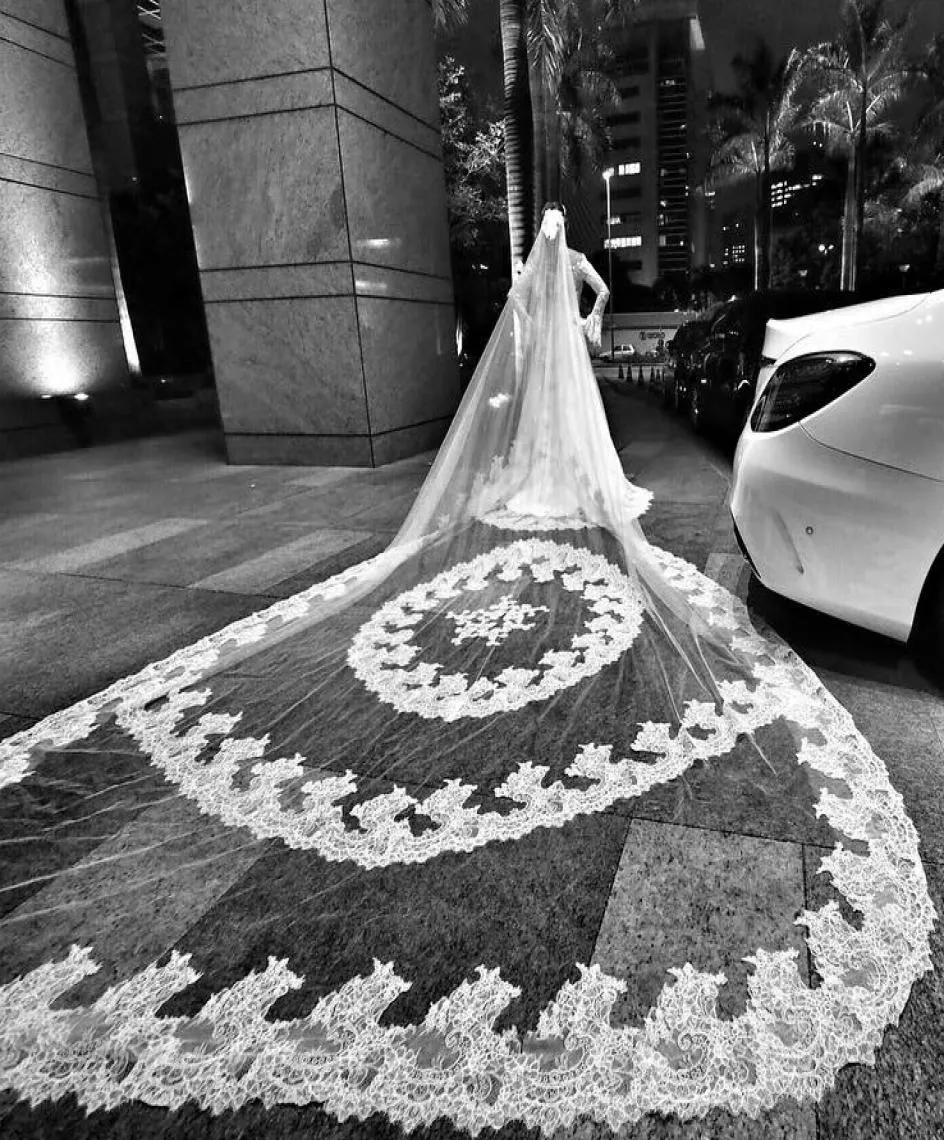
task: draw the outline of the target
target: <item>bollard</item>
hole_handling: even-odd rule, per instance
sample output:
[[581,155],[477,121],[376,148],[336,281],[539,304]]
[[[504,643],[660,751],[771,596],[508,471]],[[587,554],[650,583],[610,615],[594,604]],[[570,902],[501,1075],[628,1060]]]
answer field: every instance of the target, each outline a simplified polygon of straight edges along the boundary
[[620,364],[618,370],[618,380],[624,380],[625,378],[624,372],[622,363]]
[[649,382],[650,386],[653,386],[655,381],[655,371],[654,367],[651,367],[650,370]]

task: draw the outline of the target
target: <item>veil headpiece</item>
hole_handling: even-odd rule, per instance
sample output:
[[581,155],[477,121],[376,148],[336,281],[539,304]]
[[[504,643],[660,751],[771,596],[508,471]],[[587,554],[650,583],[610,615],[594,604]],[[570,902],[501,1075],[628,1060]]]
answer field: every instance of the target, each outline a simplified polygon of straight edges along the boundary
[[565,220],[563,213],[557,209],[549,209],[544,213],[541,227],[541,231],[547,239],[552,239],[558,236],[564,230]]

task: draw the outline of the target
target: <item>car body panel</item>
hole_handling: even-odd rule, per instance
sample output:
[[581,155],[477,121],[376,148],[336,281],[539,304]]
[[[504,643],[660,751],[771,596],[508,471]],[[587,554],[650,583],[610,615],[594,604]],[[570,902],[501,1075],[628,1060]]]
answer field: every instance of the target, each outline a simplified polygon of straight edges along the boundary
[[765,382],[773,372],[773,364],[786,354],[801,339],[819,333],[834,335],[840,327],[849,329],[898,316],[913,310],[929,299],[930,294],[918,294],[883,299],[841,309],[833,309],[805,316],[787,319],[770,319],[767,323],[761,358],[771,363],[763,364],[757,378],[756,393],[759,396]]
[[747,424],[737,446],[731,512],[759,578],[774,591],[832,615],[904,641],[909,636],[924,583],[944,543],[944,291],[940,292],[865,305],[778,324],[765,341],[765,353],[789,342],[774,364],[762,366],[758,381],[758,394],[781,363],[818,351],[858,351],[876,361],[874,373],[821,410],[781,430],[756,433]]
[[902,641],[909,637],[923,583],[944,541],[944,522],[938,529],[928,525],[928,517],[940,516],[944,489],[938,482],[865,461],[819,444],[800,424],[765,437],[745,434],[739,442],[731,502],[732,515],[760,581],[775,592],[828,614]]

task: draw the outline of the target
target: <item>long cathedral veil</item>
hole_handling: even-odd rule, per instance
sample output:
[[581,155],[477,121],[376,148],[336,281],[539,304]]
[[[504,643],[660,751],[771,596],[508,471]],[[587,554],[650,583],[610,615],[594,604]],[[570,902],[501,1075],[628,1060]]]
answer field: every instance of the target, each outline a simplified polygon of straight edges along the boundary
[[[383,553],[273,605],[0,742],[0,795],[95,769],[117,758],[136,779],[157,778],[150,837],[121,855],[125,875],[120,904],[104,891],[76,946],[30,911],[16,927],[0,927],[0,949],[22,976],[0,986],[0,1047],[5,1085],[31,1098],[74,1094],[81,1104],[107,1106],[135,1099],[173,1108],[189,1098],[214,1112],[248,1103],[318,1102],[341,1117],[381,1111],[409,1127],[444,1116],[472,1130],[518,1119],[549,1132],[584,1115],[616,1127],[652,1111],[696,1115],[716,1106],[757,1113],[782,1098],[819,1096],[845,1062],[868,1060],[929,961],[928,938],[934,918],[913,829],[879,759],[812,672],[784,645],[756,631],[739,601],[687,563],[648,542],[639,523],[651,495],[627,481],[610,437],[583,337],[562,219],[551,213],[495,327],[454,423],[399,533]],[[770,788],[770,752],[786,750],[824,821],[825,870],[847,910],[833,901],[797,914],[818,982],[794,945],[760,947],[751,958],[748,1006],[733,1019],[717,1012],[724,976],[680,961],[645,1019],[622,1023],[613,1009],[631,981],[586,958],[533,997],[533,1012],[498,1030],[495,1021],[524,983],[524,965],[478,960],[474,946],[454,949],[452,989],[425,993],[419,978],[441,935],[433,925],[424,944],[376,951],[373,969],[356,955],[366,930],[325,949],[314,917],[321,878],[341,864],[349,892],[383,879],[405,913],[413,906],[410,873],[459,874],[457,859],[513,860],[518,845],[607,813],[633,815],[681,780],[709,787],[713,771],[736,770],[743,788]],[[213,949],[228,939],[225,925],[177,934],[134,901],[204,866],[208,874],[255,844],[272,860],[306,857],[307,890],[293,895],[285,924],[310,923],[311,937],[281,952],[262,943],[241,968]],[[383,1011],[413,984],[426,1005],[391,1022]],[[296,1016],[265,1016],[274,1001],[301,986],[310,989]],[[213,859],[187,846],[203,828],[215,838]],[[265,882],[269,906],[282,907],[275,871]],[[191,950],[205,979],[191,1000]],[[110,958],[128,925],[133,952]],[[266,924],[265,898],[249,925]]]

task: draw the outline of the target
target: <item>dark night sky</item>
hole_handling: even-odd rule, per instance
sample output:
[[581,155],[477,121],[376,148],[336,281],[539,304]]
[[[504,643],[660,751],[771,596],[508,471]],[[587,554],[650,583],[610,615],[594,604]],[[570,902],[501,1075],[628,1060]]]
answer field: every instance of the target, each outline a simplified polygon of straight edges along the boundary
[[[734,53],[748,51],[757,36],[762,35],[778,53],[785,55],[794,47],[832,38],[839,24],[840,0],[700,0],[701,20],[716,85],[723,88],[731,83],[731,74],[728,64]],[[919,50],[933,35],[944,32],[944,0],[892,0],[890,11],[897,15],[911,8],[915,25],[911,37],[912,46]]]
[[[722,88],[731,84],[729,61],[736,52],[747,52],[758,35],[763,35],[778,53],[787,54],[792,47],[830,39],[837,29],[840,0],[700,0],[701,19],[715,84]],[[469,66],[474,86],[484,95],[499,96],[501,81],[500,49],[497,42],[498,20],[498,0],[486,0],[475,7],[472,25],[456,35],[453,40],[455,53]],[[944,32],[944,0],[891,0],[890,11],[899,14],[911,8],[914,18],[912,45],[917,51],[935,34]]]

